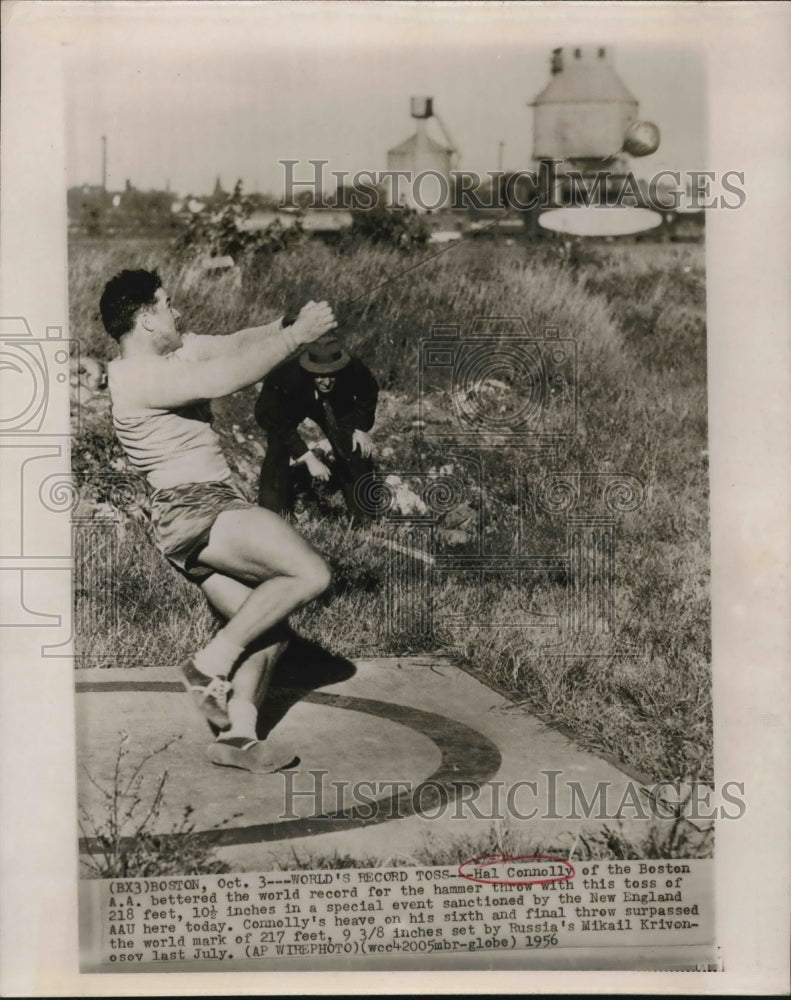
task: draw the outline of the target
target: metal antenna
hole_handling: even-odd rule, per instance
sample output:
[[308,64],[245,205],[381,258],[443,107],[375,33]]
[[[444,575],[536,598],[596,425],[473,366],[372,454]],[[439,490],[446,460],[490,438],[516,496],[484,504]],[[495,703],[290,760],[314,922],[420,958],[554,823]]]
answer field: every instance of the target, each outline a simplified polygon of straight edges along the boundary
[[450,148],[452,156],[455,157],[457,164],[460,157],[460,152],[452,138],[440,115],[434,112],[434,117],[437,121]]

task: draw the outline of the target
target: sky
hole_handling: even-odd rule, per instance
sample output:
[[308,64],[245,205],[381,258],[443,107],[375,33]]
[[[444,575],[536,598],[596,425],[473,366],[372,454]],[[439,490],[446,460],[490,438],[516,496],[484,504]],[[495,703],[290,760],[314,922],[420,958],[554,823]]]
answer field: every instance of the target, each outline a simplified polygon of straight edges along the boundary
[[284,174],[280,159],[297,159],[296,178],[312,177],[309,159],[329,160],[327,170],[385,170],[387,150],[415,131],[409,113],[410,95],[430,95],[460,154],[458,168],[483,172],[496,169],[501,140],[505,170],[529,169],[532,144],[532,99],[548,83],[550,50],[559,45],[612,44],[616,71],[640,102],[639,116],[659,124],[663,141],[657,153],[640,161],[640,176],[661,169],[695,170],[705,166],[705,65],[693,43],[695,35],[653,20],[649,11],[624,35],[624,18],[602,17],[591,26],[583,16],[559,21],[533,5],[424,4],[220,3],[92,3],[68,8],[69,40],[65,47],[67,184],[101,182],[101,135],[107,135],[109,189],[122,189],[126,180],[141,189],[166,187],[182,195],[209,193],[218,174],[227,190],[241,177],[246,190],[282,194]]

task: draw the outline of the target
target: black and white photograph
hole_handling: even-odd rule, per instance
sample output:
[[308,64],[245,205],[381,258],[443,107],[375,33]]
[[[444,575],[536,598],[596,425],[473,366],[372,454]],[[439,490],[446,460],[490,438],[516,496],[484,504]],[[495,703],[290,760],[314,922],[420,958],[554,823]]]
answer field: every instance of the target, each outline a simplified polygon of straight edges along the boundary
[[[26,713],[59,711],[69,717],[56,765],[69,775],[57,851],[73,865],[78,980],[109,984],[145,973],[313,973],[324,992],[322,973],[686,973],[706,993],[728,972],[734,901],[723,920],[720,878],[787,765],[787,682],[777,626],[788,567],[777,520],[788,454],[761,487],[787,409],[778,249],[787,244],[787,192],[773,190],[789,139],[761,123],[788,104],[780,76],[759,80],[754,105],[722,96],[717,5],[621,5],[562,17],[559,4],[132,3],[49,4],[58,99],[45,120],[61,123],[50,170],[25,210],[52,225],[51,248],[36,238],[40,282],[57,285],[64,313],[32,312],[5,282],[0,322],[4,382],[3,635],[35,673]],[[739,335],[731,311],[751,308],[721,277],[739,248],[738,226],[754,208],[776,216],[763,312]],[[753,65],[770,25],[789,26],[778,4],[732,5]],[[4,4],[15,37],[32,36],[43,3]],[[759,767],[737,720],[745,705],[748,724],[778,737]],[[37,169],[30,152],[7,175],[16,186]],[[27,216],[4,198],[4,216],[18,226]],[[754,256],[748,278],[760,292],[762,262]],[[746,158],[720,154],[724,135]],[[770,53],[788,76],[787,47]],[[777,814],[777,851],[788,819]]]

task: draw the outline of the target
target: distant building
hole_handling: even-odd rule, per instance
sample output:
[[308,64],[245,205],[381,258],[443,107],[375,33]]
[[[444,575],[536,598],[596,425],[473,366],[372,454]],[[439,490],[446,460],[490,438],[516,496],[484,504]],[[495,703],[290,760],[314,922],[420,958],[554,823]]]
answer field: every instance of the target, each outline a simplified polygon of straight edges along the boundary
[[353,220],[352,212],[345,210],[325,210],[307,209],[299,214],[265,210],[256,211],[237,226],[241,232],[256,232],[265,230],[276,222],[284,229],[290,229],[299,224],[303,232],[310,236],[314,236],[330,242],[351,227]]

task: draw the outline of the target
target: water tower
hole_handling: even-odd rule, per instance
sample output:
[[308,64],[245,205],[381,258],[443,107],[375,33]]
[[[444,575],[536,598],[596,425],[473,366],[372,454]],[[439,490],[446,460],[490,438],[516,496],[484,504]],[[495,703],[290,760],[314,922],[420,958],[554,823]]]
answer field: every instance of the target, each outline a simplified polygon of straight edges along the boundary
[[[433,112],[433,99],[429,97],[412,97],[410,103],[410,113],[415,122],[415,133],[387,152],[387,170],[407,171],[410,175],[399,182],[395,179],[389,182],[388,199],[391,203],[400,203],[420,211],[425,211],[427,207],[433,210],[443,207],[451,198],[450,176],[455,149],[440,118]],[[449,145],[440,144],[428,134],[427,123],[435,117]],[[414,180],[425,171],[433,172],[418,181]],[[445,184],[438,178],[444,178]]]
[[[538,227],[552,228],[561,224],[570,228],[556,230],[572,232],[584,221],[587,228],[593,222],[605,232],[606,226],[623,233],[637,231],[634,227],[652,228],[657,220],[637,216],[635,212],[610,215],[601,211],[601,206],[617,207],[628,182],[641,185],[630,176],[629,156],[646,156],[659,146],[659,129],[652,123],[638,120],[638,100],[627,88],[613,68],[611,50],[605,46],[566,46],[553,50],[550,61],[551,79],[531,104],[534,110],[533,156],[539,177],[540,208],[597,208],[593,215],[575,211],[570,215],[557,214],[550,220],[536,208],[526,213],[525,222],[532,235]],[[628,195],[623,207],[639,208],[638,195]],[[596,205],[592,206],[590,192],[595,192]],[[568,175],[573,171],[579,178]]]

